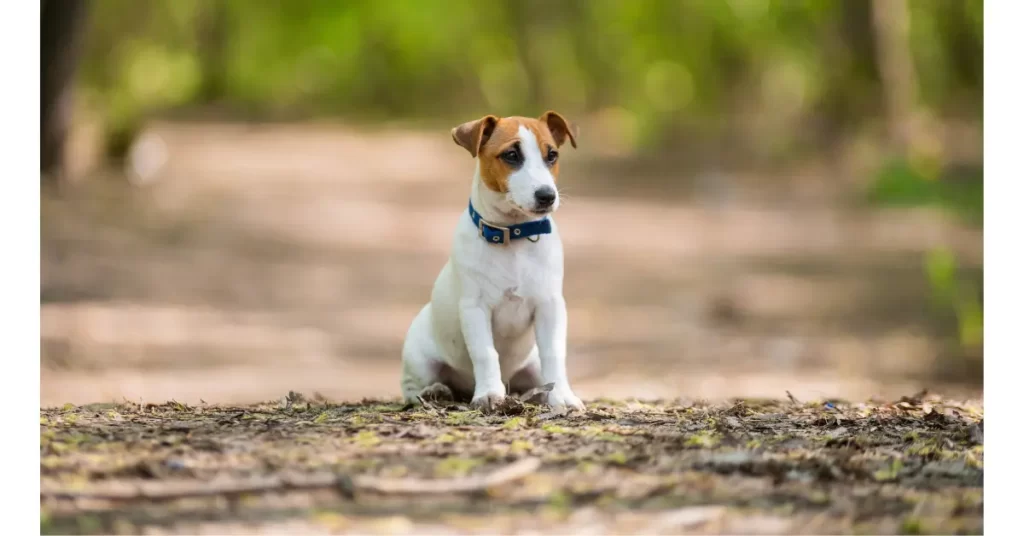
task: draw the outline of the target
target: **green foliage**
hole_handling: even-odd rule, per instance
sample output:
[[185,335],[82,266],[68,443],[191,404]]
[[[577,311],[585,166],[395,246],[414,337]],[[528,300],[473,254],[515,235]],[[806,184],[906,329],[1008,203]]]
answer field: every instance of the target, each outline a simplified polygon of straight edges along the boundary
[[[822,117],[844,123],[882,112],[869,2],[841,0],[742,0],[691,2],[672,0],[577,0],[547,3],[536,0],[477,2],[470,0],[291,0],[284,2],[237,0],[176,0],[172,2],[97,0],[91,19],[92,26],[82,76],[91,101],[102,109],[114,133],[131,128],[141,115],[152,110],[215,102],[253,117],[289,112],[314,116],[342,114],[352,119],[465,117],[485,113],[540,113],[542,106],[572,113],[602,110],[617,123],[625,142],[643,146],[659,143],[680,125],[714,129],[724,114],[741,113],[751,105],[783,118]],[[981,91],[982,2],[978,0],[910,0],[911,40],[923,104],[939,110],[967,103],[980,113]]]
[[[976,173],[943,174],[935,163],[927,159],[893,160],[879,172],[869,192],[870,200],[880,205],[904,207],[925,206],[937,207],[955,214],[964,221],[979,226],[983,225],[983,181],[980,168]],[[960,273],[956,257],[952,252],[940,248],[925,254],[923,271],[930,287],[933,310],[955,327],[957,340],[963,349],[972,351],[980,348],[983,343],[983,310],[979,284]]]
[[971,349],[979,347],[983,342],[983,309],[980,298],[981,292],[972,282],[963,280],[959,274],[956,258],[950,251],[939,249],[928,253],[925,258],[925,272],[932,291],[933,304],[940,311],[952,311],[956,318],[959,342],[963,347]]
[[980,169],[976,175],[963,175],[941,176],[934,163],[929,161],[897,160],[891,162],[879,172],[869,192],[869,197],[872,201],[882,205],[907,207],[916,206],[934,206],[949,210],[968,222],[979,225],[983,224],[983,180]]

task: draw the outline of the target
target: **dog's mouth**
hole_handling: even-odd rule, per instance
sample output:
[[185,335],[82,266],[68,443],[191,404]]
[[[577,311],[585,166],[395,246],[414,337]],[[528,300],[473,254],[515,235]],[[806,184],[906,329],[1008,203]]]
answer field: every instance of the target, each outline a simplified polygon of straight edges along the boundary
[[554,206],[541,208],[527,209],[519,205],[512,200],[508,200],[509,205],[513,208],[513,210],[529,218],[538,218],[546,216],[554,212]]

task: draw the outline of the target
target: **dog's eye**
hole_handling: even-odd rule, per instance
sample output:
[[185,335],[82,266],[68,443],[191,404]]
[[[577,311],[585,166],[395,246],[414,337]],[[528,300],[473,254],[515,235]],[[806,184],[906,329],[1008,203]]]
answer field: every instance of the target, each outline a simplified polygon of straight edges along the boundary
[[554,164],[557,160],[559,155],[557,151],[553,149],[551,149],[550,151],[549,149],[547,156],[547,160],[548,164]]
[[519,165],[521,162],[521,156],[516,149],[510,149],[500,154],[500,158],[511,165]]

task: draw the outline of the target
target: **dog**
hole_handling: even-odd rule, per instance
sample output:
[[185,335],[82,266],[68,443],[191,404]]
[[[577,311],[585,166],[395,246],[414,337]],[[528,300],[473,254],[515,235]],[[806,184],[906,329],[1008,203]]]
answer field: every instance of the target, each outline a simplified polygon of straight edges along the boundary
[[507,396],[544,386],[548,405],[558,410],[585,411],[585,406],[571,389],[566,370],[567,312],[563,292],[563,246],[552,215],[561,205],[556,182],[559,171],[559,149],[568,142],[576,149],[578,128],[558,113],[550,110],[536,119],[516,116],[500,118],[491,114],[451,129],[452,139],[475,159],[476,166],[469,201],[456,226],[450,257],[435,281],[430,300],[412,321],[403,344],[401,389],[407,404],[428,400],[469,400],[472,407],[489,413],[499,407]]

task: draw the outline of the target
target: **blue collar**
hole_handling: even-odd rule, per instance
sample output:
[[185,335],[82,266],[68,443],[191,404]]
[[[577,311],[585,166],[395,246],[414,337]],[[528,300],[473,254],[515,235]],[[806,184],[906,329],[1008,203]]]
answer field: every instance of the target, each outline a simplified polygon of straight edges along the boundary
[[526,238],[543,234],[550,234],[552,230],[551,221],[546,217],[542,219],[504,227],[492,224],[486,221],[482,217],[474,208],[470,200],[469,207],[469,214],[474,225],[478,228],[480,236],[492,244],[507,244],[512,240]]

